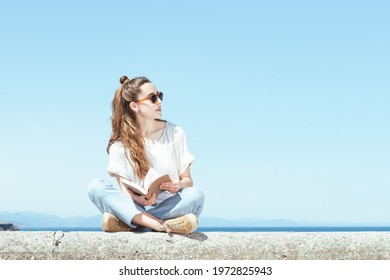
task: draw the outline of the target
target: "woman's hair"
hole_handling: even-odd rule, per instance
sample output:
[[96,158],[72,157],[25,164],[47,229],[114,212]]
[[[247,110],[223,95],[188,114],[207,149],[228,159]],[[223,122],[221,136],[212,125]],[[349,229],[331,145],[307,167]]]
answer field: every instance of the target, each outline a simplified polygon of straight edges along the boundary
[[144,140],[136,124],[135,112],[131,110],[129,104],[137,101],[141,86],[146,83],[151,83],[149,79],[145,77],[137,77],[130,79],[123,75],[119,80],[121,84],[120,88],[116,91],[112,103],[112,115],[111,119],[112,127],[112,131],[107,148],[108,154],[110,146],[116,141],[121,141],[125,148],[125,155],[129,160],[129,154],[135,165],[135,173],[139,178],[143,179],[150,168],[150,164],[147,158],[144,148]]

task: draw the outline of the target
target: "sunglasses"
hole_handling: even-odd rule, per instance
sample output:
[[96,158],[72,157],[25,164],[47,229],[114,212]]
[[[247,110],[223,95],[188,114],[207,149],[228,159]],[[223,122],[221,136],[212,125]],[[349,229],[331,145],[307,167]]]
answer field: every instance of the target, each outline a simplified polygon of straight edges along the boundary
[[162,102],[163,100],[163,93],[161,92],[157,92],[157,94],[153,94],[148,96],[148,97],[138,100],[137,102],[141,102],[145,101],[150,100],[153,104],[156,103],[159,98]]

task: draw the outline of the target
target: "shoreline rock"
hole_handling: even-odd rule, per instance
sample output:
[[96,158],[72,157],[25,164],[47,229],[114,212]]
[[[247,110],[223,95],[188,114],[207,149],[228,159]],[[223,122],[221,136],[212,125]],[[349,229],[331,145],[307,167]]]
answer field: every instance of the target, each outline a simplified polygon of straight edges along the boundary
[[12,223],[4,222],[0,222],[0,231],[17,231],[20,229]]

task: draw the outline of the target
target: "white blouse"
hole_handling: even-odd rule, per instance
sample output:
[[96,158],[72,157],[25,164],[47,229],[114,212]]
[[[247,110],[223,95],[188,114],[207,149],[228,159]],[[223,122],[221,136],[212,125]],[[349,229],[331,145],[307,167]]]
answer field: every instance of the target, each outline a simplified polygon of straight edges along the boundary
[[[153,143],[145,143],[144,147],[149,161],[152,168],[160,174],[167,173],[173,179],[179,179],[179,175],[181,175],[192,162],[195,158],[190,152],[188,148],[185,134],[182,128],[167,121],[161,138]],[[143,180],[139,179],[135,172],[135,166],[130,157],[130,161],[125,155],[125,149],[121,141],[116,141],[109,147],[109,161],[107,169],[108,173],[112,176],[118,175],[127,179],[141,186],[143,185]]]

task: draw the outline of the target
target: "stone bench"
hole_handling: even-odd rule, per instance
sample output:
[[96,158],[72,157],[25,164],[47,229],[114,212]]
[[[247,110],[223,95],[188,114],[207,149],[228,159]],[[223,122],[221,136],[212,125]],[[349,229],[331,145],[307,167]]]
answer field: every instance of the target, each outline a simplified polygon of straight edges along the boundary
[[0,260],[107,260],[238,260],[390,260],[390,232],[204,232],[200,232],[184,235],[151,232],[143,233],[131,233],[77,232],[47,232],[33,231],[7,232],[0,232]]

